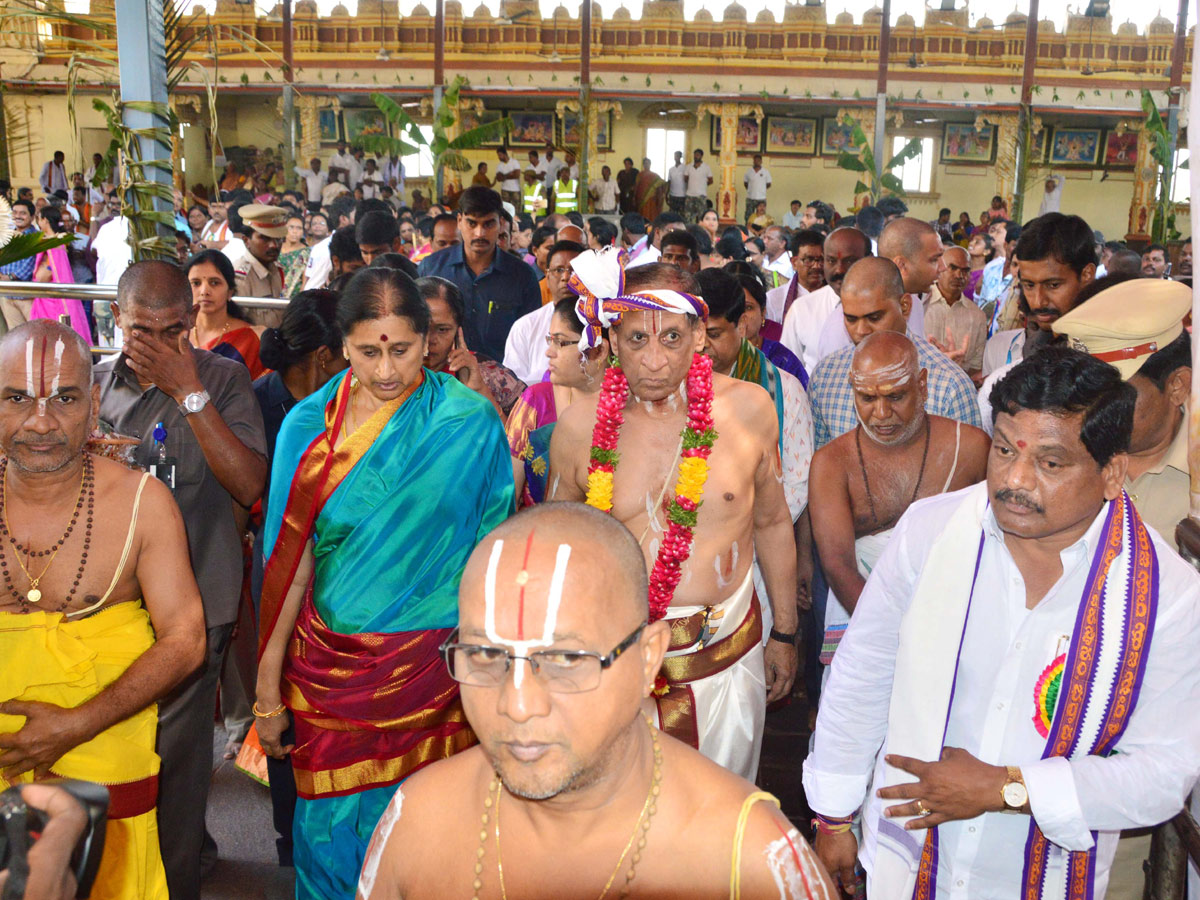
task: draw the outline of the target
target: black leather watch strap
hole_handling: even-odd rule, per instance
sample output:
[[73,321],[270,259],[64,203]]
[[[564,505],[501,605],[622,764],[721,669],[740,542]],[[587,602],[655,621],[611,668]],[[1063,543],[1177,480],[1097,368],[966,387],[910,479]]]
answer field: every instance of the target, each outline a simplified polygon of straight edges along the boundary
[[789,644],[794,644],[797,634],[795,633],[788,634],[772,628],[769,633],[770,639]]

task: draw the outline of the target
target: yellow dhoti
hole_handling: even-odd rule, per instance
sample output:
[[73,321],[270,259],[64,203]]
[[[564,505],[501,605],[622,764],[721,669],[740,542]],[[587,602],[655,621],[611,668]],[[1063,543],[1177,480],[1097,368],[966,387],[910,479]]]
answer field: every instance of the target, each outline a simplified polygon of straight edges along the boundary
[[[148,614],[140,603],[128,602],[114,605],[88,618],[72,621],[57,613],[35,612],[28,614],[0,613],[0,701],[37,701],[68,708],[79,706],[113,683],[155,642]],[[91,895],[92,900],[136,898],[140,900],[167,900],[167,889],[159,847],[155,807],[160,760],[155,751],[157,711],[154,704],[68,752],[52,768],[54,775],[104,784],[112,794],[103,858]],[[25,717],[0,714],[0,733],[12,733],[23,727]],[[16,782],[32,782],[32,773],[24,773]],[[0,789],[12,784],[0,775]]]

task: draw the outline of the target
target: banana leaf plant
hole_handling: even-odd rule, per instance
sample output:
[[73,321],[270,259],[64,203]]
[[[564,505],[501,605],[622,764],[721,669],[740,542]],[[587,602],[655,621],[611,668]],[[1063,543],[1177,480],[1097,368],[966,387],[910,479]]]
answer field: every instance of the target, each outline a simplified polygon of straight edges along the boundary
[[[1176,226],[1176,205],[1171,201],[1174,173],[1173,149],[1169,131],[1149,90],[1142,88],[1141,93],[1141,102],[1146,118],[1143,128],[1148,137],[1151,156],[1158,168],[1158,182],[1150,231],[1151,242],[1164,244],[1169,240],[1178,240],[1181,236]],[[1188,163],[1184,162],[1179,168],[1187,168]]]
[[74,234],[69,232],[56,235],[48,238],[40,231],[21,233],[14,230],[11,207],[4,198],[0,196],[0,266],[7,265],[33,256],[56,247],[70,245],[74,239]]
[[855,195],[869,194],[871,205],[875,205],[882,196],[889,195],[901,197],[906,195],[901,180],[891,171],[921,153],[921,142],[919,138],[913,138],[880,169],[877,165],[872,147],[859,121],[846,114],[841,123],[850,128],[850,143],[853,150],[842,150],[837,159],[838,167],[859,174],[854,190]]
[[427,152],[432,156],[437,198],[441,198],[443,185],[443,167],[460,172],[469,171],[472,167],[463,151],[478,149],[486,143],[503,139],[513,127],[512,119],[506,116],[494,121],[485,123],[449,138],[448,133],[458,120],[458,105],[461,89],[468,81],[462,76],[456,76],[444,92],[442,101],[433,112],[432,137],[427,139],[416,122],[398,103],[381,93],[372,93],[371,99],[393,127],[397,137],[382,135],[361,136],[355,144],[372,153],[402,156]]

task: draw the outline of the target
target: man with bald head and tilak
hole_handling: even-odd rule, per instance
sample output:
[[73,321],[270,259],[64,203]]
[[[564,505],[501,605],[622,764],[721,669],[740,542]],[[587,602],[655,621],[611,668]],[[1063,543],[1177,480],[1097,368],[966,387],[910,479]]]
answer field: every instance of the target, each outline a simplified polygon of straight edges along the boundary
[[95,366],[100,418],[120,434],[139,438],[133,461],[156,474],[171,489],[184,521],[192,568],[202,596],[208,651],[201,670],[161,705],[158,750],[164,761],[159,808],[160,842],[172,900],[198,900],[207,793],[211,779],[211,747],[217,683],[238,612],[243,572],[242,540],[234,505],[249,508],[261,496],[267,476],[266,445],[261,412],[251,387],[249,374],[242,363],[191,346],[187,335],[193,323],[192,291],[181,268],[166,261],[141,261],[130,266],[119,279],[114,314],[125,339],[121,354]]
[[414,773],[397,791],[368,848],[358,888],[358,900],[460,896],[488,900],[506,897],[667,896],[834,900],[834,889],[807,844],[777,808],[775,799],[655,728],[646,710],[671,636],[666,620],[650,622],[647,573],[638,540],[616,519],[580,503],[553,503],[532,507],[497,527],[477,546],[464,572],[459,593],[459,625],[442,649],[450,673],[460,685],[463,707],[480,745]]
[[0,343],[0,579],[0,787],[60,776],[104,783],[111,795],[104,855],[91,897],[167,898],[154,809],[160,758],[155,754],[156,703],[199,665],[203,655],[204,627],[199,591],[190,567],[182,517],[166,486],[86,449],[97,422],[99,391],[93,384],[89,347],[73,329],[49,320],[34,320],[9,332]]
[[972,485],[984,479],[990,439],[984,430],[926,412],[928,373],[920,364],[916,345],[905,335],[884,330],[867,336],[855,346],[849,376],[858,425],[821,448],[814,456],[810,476],[810,505],[819,555],[833,594],[827,607],[821,662],[828,667],[868,577],[901,515],[917,500]]
[[964,371],[928,341],[907,328],[907,317],[914,298],[906,289],[900,270],[891,259],[876,257],[859,260],[846,274],[841,293],[844,328],[852,343],[822,360],[810,380],[809,393],[814,415],[815,442],[818,449],[837,437],[854,429],[859,422],[851,373],[855,348],[869,335],[880,332],[892,332],[907,336],[916,350],[920,367],[926,371],[926,408],[928,412],[978,427],[982,424],[974,384]]

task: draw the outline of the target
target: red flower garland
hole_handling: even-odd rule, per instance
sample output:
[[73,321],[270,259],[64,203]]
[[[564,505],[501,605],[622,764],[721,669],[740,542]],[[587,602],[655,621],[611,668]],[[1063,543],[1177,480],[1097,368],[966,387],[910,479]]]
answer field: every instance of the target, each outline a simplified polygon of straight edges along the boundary
[[[707,462],[717,435],[713,428],[712,411],[713,395],[711,358],[696,353],[687,376],[688,418],[682,436],[683,447],[679,481],[667,513],[668,523],[650,578],[649,595],[650,621],[656,621],[665,615],[681,577],[681,565],[690,557],[702,489],[707,475]],[[599,398],[588,472],[588,503],[611,514],[613,477],[619,457],[617,446],[629,390],[628,381],[619,366],[611,366],[606,372]]]

